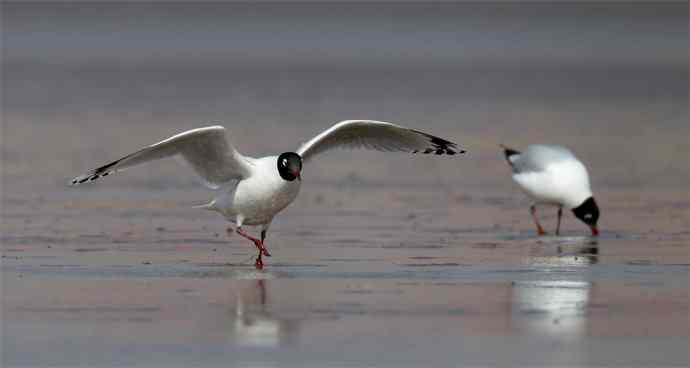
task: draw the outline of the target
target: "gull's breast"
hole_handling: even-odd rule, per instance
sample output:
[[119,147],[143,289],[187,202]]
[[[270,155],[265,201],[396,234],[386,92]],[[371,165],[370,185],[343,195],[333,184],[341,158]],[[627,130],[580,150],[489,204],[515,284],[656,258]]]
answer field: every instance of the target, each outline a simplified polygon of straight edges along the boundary
[[285,181],[277,175],[267,175],[255,176],[244,180],[239,183],[234,198],[234,212],[244,217],[244,223],[248,225],[258,225],[267,223],[279,212],[290,204],[296,197],[299,192],[300,186],[300,181],[296,180],[291,182]]

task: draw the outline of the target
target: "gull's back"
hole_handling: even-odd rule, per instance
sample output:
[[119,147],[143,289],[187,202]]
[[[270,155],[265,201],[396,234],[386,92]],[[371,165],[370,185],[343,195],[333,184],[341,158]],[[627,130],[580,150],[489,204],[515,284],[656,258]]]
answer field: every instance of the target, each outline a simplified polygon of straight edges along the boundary
[[562,146],[556,145],[549,145],[535,144],[529,146],[521,153],[511,161],[514,173],[535,172],[545,171],[550,165],[564,161],[577,160],[577,159],[570,150]]
[[513,169],[513,178],[527,194],[537,202],[564,205],[570,208],[574,208],[591,195],[591,191],[587,169],[567,148],[556,145],[531,145],[523,152],[510,158]]

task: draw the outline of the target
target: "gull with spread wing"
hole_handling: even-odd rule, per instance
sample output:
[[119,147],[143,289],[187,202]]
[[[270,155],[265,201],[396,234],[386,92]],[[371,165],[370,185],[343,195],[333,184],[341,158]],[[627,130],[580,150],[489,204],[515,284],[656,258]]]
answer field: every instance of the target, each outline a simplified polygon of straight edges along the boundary
[[[422,154],[451,155],[465,153],[455,143],[420,131],[385,122],[368,120],[347,120],[338,123],[306,142],[295,152],[286,152],[279,155],[254,158],[242,155],[226,141],[226,130],[221,126],[211,126],[186,131],[139,150],[122,158],[92,170],[73,179],[70,184],[78,185],[94,181],[116,172],[148,162],[168,157],[178,157],[187,162],[209,188],[217,189],[217,194],[208,204],[198,207],[219,212],[229,221],[235,223],[237,233],[253,242],[259,251],[254,265],[260,270],[263,266],[262,256],[270,256],[264,244],[267,232],[274,216],[293,201],[300,190],[302,165],[317,154],[335,148],[362,148],[383,151],[397,151]],[[261,227],[260,238],[253,237],[243,229],[244,225]]]

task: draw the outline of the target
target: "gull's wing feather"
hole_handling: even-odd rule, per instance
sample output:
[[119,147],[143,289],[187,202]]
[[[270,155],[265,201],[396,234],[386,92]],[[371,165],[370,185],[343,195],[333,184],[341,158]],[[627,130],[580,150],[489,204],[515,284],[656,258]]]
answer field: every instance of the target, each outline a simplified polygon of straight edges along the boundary
[[76,185],[92,181],[118,171],[148,162],[168,157],[179,157],[189,164],[198,175],[202,178],[206,185],[212,188],[216,188],[229,181],[242,179],[250,175],[250,164],[247,158],[238,153],[227,141],[225,135],[225,128],[221,126],[210,126],[186,131],[144,148],[115,161],[92,170],[73,179],[71,184]]
[[458,148],[456,144],[441,138],[416,130],[385,122],[368,120],[347,120],[338,123],[321,133],[302,145],[296,152],[306,161],[316,154],[335,148],[361,148],[382,151],[397,151],[415,153],[445,155],[453,155],[466,152]]
[[519,152],[510,148],[503,146],[505,155],[508,162],[516,174],[527,172],[537,172],[544,171],[550,165],[565,160],[575,159],[575,156],[567,148],[556,145],[549,145],[535,144],[527,147],[524,152]]

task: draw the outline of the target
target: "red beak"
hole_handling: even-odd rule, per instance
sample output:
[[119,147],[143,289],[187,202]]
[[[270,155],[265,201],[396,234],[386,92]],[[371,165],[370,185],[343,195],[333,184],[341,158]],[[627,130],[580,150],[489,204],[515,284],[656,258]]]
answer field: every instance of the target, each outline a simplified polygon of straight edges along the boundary
[[590,226],[592,234],[592,236],[597,236],[599,235],[599,231],[596,225],[591,225],[593,226]]
[[292,174],[296,176],[298,180],[301,180],[301,173],[298,171],[294,171],[296,172],[292,172],[294,173]]

